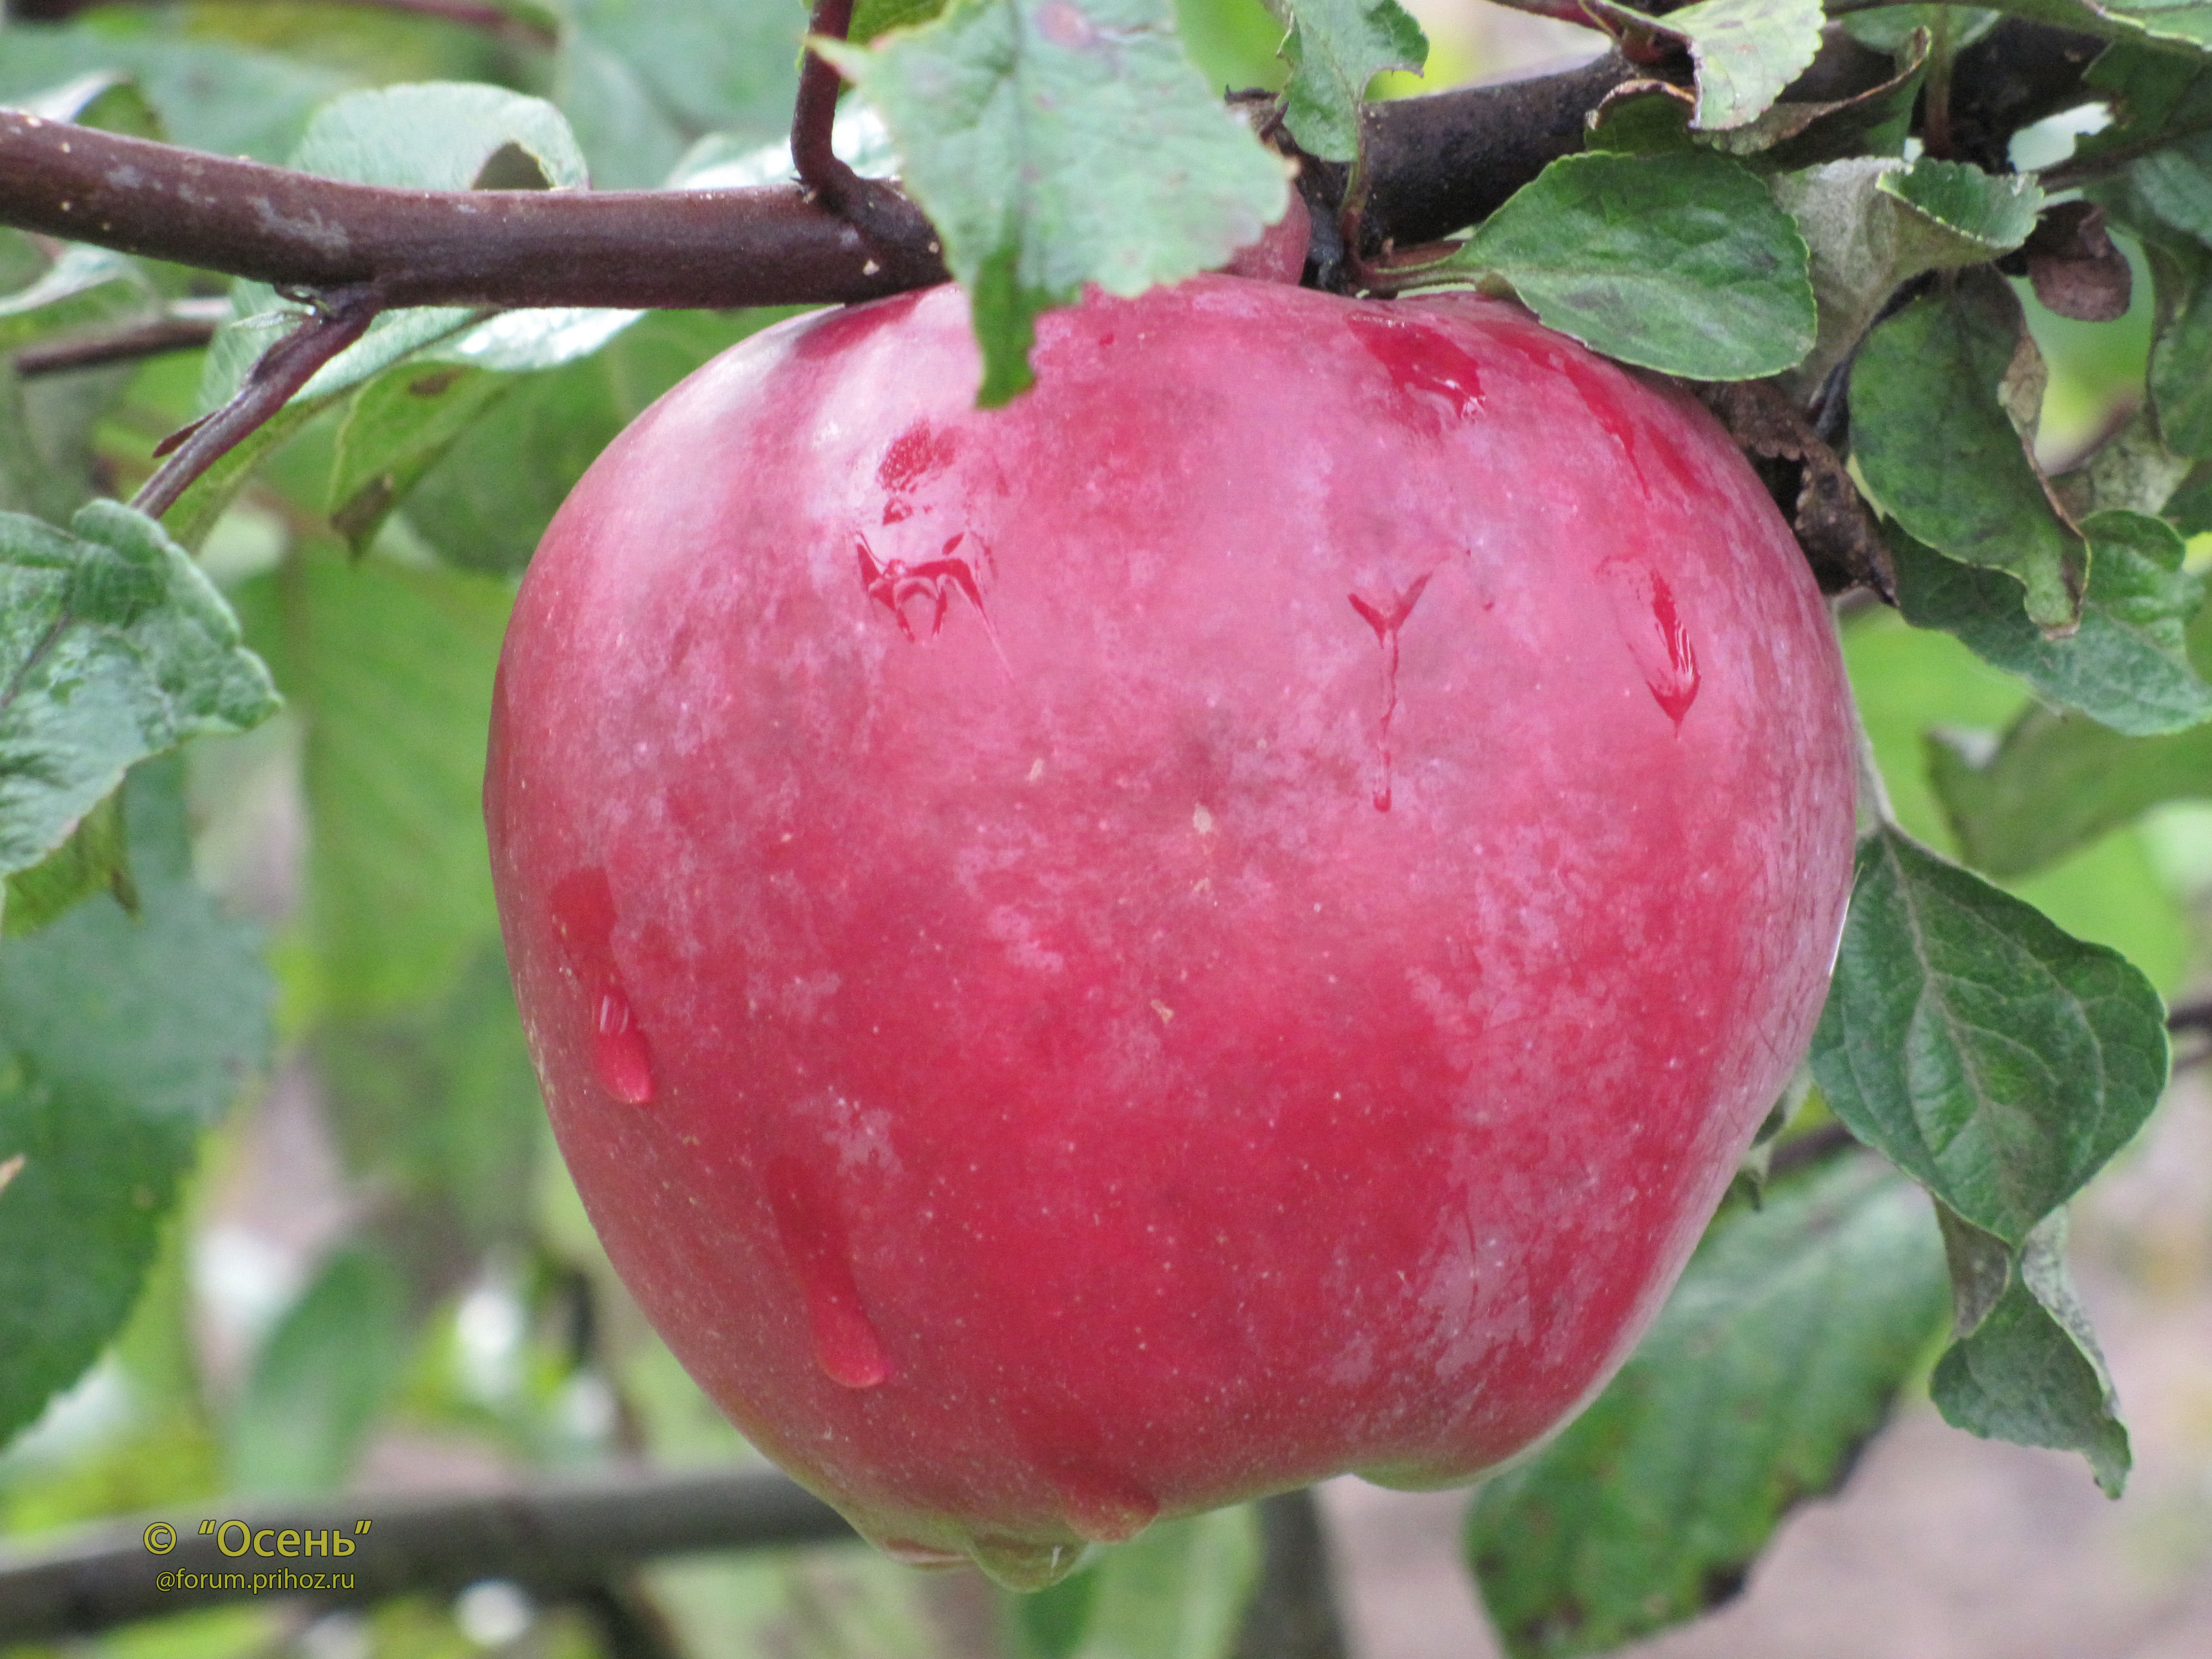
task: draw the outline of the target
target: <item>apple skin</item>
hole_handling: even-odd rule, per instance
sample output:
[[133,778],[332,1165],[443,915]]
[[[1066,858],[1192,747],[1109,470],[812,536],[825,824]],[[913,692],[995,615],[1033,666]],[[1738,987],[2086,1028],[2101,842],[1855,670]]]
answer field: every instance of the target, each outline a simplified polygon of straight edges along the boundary
[[521,1007],[558,1141],[615,1266],[684,1364],[761,1449],[903,1559],[973,1559],[1006,1583],[1049,1583],[1092,1540],[1351,1469],[1401,1486],[1460,1483],[1537,1442],[1603,1383],[1655,1312],[1807,1042],[1823,998],[1850,880],[1854,760],[1832,623],[1772,502],[1705,410],[1491,301],[1463,296],[1382,304],[1218,276],[1044,317],[1031,392],[984,412],[963,297],[949,287],[793,320],[699,370],[611,446],[551,525],[521,591],[500,668],[486,798],[495,882]]

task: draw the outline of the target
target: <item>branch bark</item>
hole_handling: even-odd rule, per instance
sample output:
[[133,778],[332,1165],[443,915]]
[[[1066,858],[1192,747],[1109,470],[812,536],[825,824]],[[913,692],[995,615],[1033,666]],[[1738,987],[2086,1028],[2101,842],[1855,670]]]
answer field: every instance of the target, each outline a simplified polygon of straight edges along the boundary
[[[725,307],[865,300],[945,280],[927,222],[889,187],[876,187],[900,209],[860,230],[795,185],[713,191],[408,191],[343,183],[0,111],[0,223],[277,284],[320,289],[368,285],[386,307],[416,305]],[[1613,55],[1559,74],[1376,105],[1366,115],[1370,187],[1362,223],[1374,244],[1425,242],[1483,217],[1552,161],[1582,148],[1585,116],[1632,69]],[[2081,79],[2095,43],[2040,26],[2007,21],[1958,60],[1953,121],[1984,153],[2026,122],[2087,98]],[[1887,72],[1887,63],[1835,31],[1801,86],[1827,100]]]
[[[307,1592],[316,1606],[358,1605],[409,1592],[453,1592],[485,1579],[510,1580],[544,1601],[592,1599],[633,1564],[664,1556],[851,1540],[853,1534],[836,1511],[782,1476],[763,1471],[698,1475],[639,1475],[476,1494],[388,1498],[351,1497],[112,1522],[46,1548],[0,1547],[0,1646],[88,1633],[137,1620],[255,1597],[254,1576],[301,1571],[349,1574],[350,1588]],[[340,1531],[355,1549],[344,1559],[222,1554],[223,1534],[200,1534],[204,1517],[221,1522],[235,1516],[275,1549],[278,1534]],[[235,1588],[158,1588],[159,1574],[241,1576]],[[174,1528],[174,1549],[158,1555],[148,1550],[146,1531],[157,1520]],[[355,1534],[356,1516],[371,1521],[370,1531]]]
[[806,199],[798,185],[699,191],[408,191],[358,185],[44,120],[19,111],[0,110],[0,223],[283,286],[374,289],[384,305],[732,307],[871,299],[945,279],[942,262],[924,246],[874,249],[856,228]]

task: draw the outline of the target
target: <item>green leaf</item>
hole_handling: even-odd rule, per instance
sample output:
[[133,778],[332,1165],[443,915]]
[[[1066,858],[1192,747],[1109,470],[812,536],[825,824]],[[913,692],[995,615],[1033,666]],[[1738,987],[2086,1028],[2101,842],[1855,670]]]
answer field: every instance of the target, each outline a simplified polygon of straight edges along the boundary
[[893,28],[915,27],[935,18],[943,10],[946,0],[857,0],[846,38],[856,43],[866,43]]
[[584,157],[567,122],[550,103],[501,88],[473,82],[434,82],[353,92],[319,109],[289,160],[291,167],[331,179],[433,190],[471,189],[495,156],[512,146],[527,154],[552,188],[580,188],[588,181]]
[[[449,365],[408,362],[386,371],[365,385],[353,399],[337,434],[328,498],[331,519],[356,555],[365,550],[391,509],[486,410],[520,383],[510,377]],[[526,469],[501,469],[505,473],[535,473],[535,465]]]
[[2130,738],[2083,718],[2037,708],[2019,717],[1996,747],[1940,730],[1929,739],[1929,776],[1965,857],[1976,866],[2002,878],[2014,879],[2042,869],[2169,799],[2212,798],[2212,726],[2158,738]]
[[[288,163],[298,170],[347,181],[410,189],[467,190],[504,154],[526,155],[552,187],[580,188],[586,182],[583,155],[561,113],[544,100],[483,84],[433,83],[349,94],[319,111]],[[360,340],[322,367],[293,401],[315,409],[408,356],[468,329],[478,313],[462,307],[424,307],[392,311],[377,318]],[[256,358],[301,314],[264,284],[240,281],[232,290],[236,321],[221,331],[208,356],[202,391],[203,408],[216,409],[233,396]],[[490,350],[514,349],[513,336],[526,341],[550,318],[556,330],[573,328],[579,313],[520,313],[520,321],[498,318]],[[500,367],[538,367],[542,353],[521,363],[501,361]],[[635,313],[582,313],[629,320]]]
[[679,5],[662,0],[562,0],[566,20],[555,72],[556,100],[575,129],[599,188],[643,188],[658,185],[687,148],[708,132],[725,132],[754,143],[768,141],[788,125],[807,8],[801,3],[763,3],[763,0],[692,0]]
[[[2160,439],[2175,454],[2193,459],[2212,458],[2212,259],[2191,260],[2186,270],[2173,258],[2154,259],[2164,315],[2152,351],[2147,385]],[[2208,204],[2208,228],[2212,228],[2212,204]],[[2212,180],[2208,180],[2208,196],[2212,196]]]
[[1911,624],[1953,632],[1985,660],[2021,675],[2050,700],[2079,710],[2121,732],[2141,736],[2181,731],[2212,717],[2212,690],[2191,666],[2185,628],[2203,606],[2205,580],[2182,568],[2184,544],[2178,532],[2159,518],[2112,509],[2082,523],[2094,556],[2078,631],[2054,640],[2030,622],[2021,607],[2019,585],[2004,574],[1951,561],[1900,532],[1890,536],[1899,609]]
[[431,1295],[444,1292],[456,1251],[527,1248],[533,1191],[529,1177],[543,1144],[543,1108],[503,955],[495,937],[480,939],[454,979],[410,1006],[373,1016],[345,1012],[328,1020],[311,1042],[325,1086],[330,1119],[350,1175],[384,1198],[379,1231],[414,1283]]
[[158,298],[143,270],[136,261],[104,249],[76,244],[65,246],[47,270],[28,287],[0,297],[0,351],[11,352],[35,340],[152,306]]
[[2168,1070],[2162,1005],[2147,980],[2115,951],[2069,938],[2033,908],[1932,854],[1894,830],[1883,829],[1861,843],[1854,893],[1828,1000],[1813,1044],[1814,1074],[1837,1116],[1960,1216],[2014,1244],[2081,1187],[2136,1133],[2154,1106]]
[[1556,160],[1479,228],[1462,249],[1433,270],[1434,277],[1510,288],[1544,323],[1623,362],[1701,379],[1729,381],[1777,374],[1798,362],[1814,343],[1816,318],[1805,241],[1755,175],[1738,162],[1711,154],[1650,156],[1593,152]]
[[1945,1237],[1957,1279],[1973,1286],[1972,1304],[1961,1297],[1959,1339],[1941,1358],[1930,1380],[1930,1395],[1948,1422],[1979,1436],[2027,1445],[2081,1451],[2106,1495],[2120,1497],[2132,1461],[2128,1436],[2118,1419],[2112,1379],[2064,1266],[2065,1215],[2062,1210],[2031,1233],[2016,1252],[1954,1216],[1944,1216]]
[[1811,64],[1818,52],[1825,18],[1821,0],[1700,0],[1658,17],[1606,0],[1587,0],[1584,10],[1617,28],[1632,27],[1681,42],[1689,50],[1697,72],[1698,103],[1692,125],[1699,131],[1720,131],[1743,126],[1764,112]]
[[1030,383],[1027,356],[1038,313],[1075,301],[1087,283],[1124,297],[1218,265],[1284,213],[1289,196],[1283,166],[1214,95],[1182,54],[1166,0],[957,0],[931,25],[889,35],[872,48],[821,46],[878,111],[899,146],[906,185],[940,232],[949,267],[968,291],[985,366],[980,402],[1000,405]]
[[168,761],[133,772],[125,805],[140,906],[135,918],[108,896],[92,897],[38,933],[0,945],[0,1168],[15,1166],[0,1191],[0,1440],[35,1418],[51,1395],[79,1377],[128,1316],[155,1249],[162,1219],[203,1131],[266,1062],[272,989],[261,961],[258,930],[225,917],[191,880],[179,764]]
[[406,1355],[405,1289],[392,1265],[374,1250],[354,1245],[336,1251],[270,1334],[257,1356],[229,1427],[231,1490],[251,1494],[330,1492],[343,1486],[378,1411],[403,1369]]
[[1321,159],[1350,162],[1359,155],[1359,109],[1373,76],[1389,69],[1419,72],[1426,60],[1430,46],[1418,22],[1395,0],[1265,0],[1269,12],[1290,31],[1282,51],[1292,70],[1284,94],[1285,121],[1299,146]]
[[1923,1199],[1907,1184],[1863,1156],[1770,1188],[1763,1209],[1731,1209],[1716,1221],[1650,1334],[1600,1399],[1540,1454],[1479,1487],[1468,1519],[1468,1551],[1495,1626],[1513,1659],[1603,1652],[1698,1614],[1732,1595],[1782,1516],[1802,1500],[1833,1490],[1920,1361],[1945,1314],[1943,1256]]
[[289,151],[316,106],[349,88],[350,77],[313,64],[234,43],[161,36],[148,30],[118,30],[113,12],[60,28],[9,25],[0,61],[0,103],[19,105],[65,82],[90,74],[126,75],[137,83],[170,141],[191,149],[278,162]]
[[[576,187],[584,182],[582,156],[560,114],[545,102],[491,87],[435,83],[352,94],[320,111],[291,160],[291,166],[330,176],[398,187],[453,190],[470,187],[503,156],[523,155],[555,186]],[[529,309],[485,318],[467,308],[427,307],[393,311],[376,319],[360,341],[323,366],[284,409],[219,459],[166,515],[181,542],[196,546],[258,464],[343,394],[388,369],[427,355],[476,368],[512,372],[554,366],[598,349],[641,316],[638,312],[568,308]],[[200,400],[203,409],[216,409],[234,395],[252,363],[302,315],[266,285],[241,281],[232,288],[235,321],[221,330],[206,356]],[[403,436],[387,431],[362,440],[374,454],[365,462],[356,456],[345,493],[331,496],[333,511],[354,511],[343,530],[372,533],[384,510],[376,501],[357,500],[384,470],[398,473],[436,459],[440,439],[403,456]]]
[[[603,352],[542,374],[477,376],[417,360],[363,390],[340,436],[331,492],[345,531],[362,542],[386,507],[404,499],[406,525],[447,562],[465,568],[510,574],[526,567],[555,510],[607,443],[653,399],[705,360],[784,313],[761,309],[740,313],[653,313],[619,335]],[[532,458],[526,468],[511,464],[518,453]],[[435,392],[422,398],[406,389],[419,386]],[[442,361],[449,353],[441,347],[428,356]],[[449,400],[467,406],[441,412]]]
[[1895,159],[1902,155],[1930,57],[1930,39],[1924,28],[1906,31],[1890,76],[1840,100],[1779,100],[1753,121],[1739,127],[1703,135],[1705,142],[1726,153],[1754,157],[1763,169],[1797,169],[1851,157]]
[[2051,502],[2008,404],[2040,368],[2011,288],[1992,273],[1976,271],[1923,295],[1872,330],[1854,362],[1850,380],[1853,456],[1875,497],[1913,536],[1955,560],[2006,570],[2024,586],[2028,616],[2046,629],[2069,627],[2077,617],[2087,548]]
[[1040,1659],[1230,1659],[1260,1572],[1261,1551],[1255,1516],[1249,1505],[1154,1526],[1129,1543],[1102,1550],[1099,1559],[1059,1585],[1024,1599],[1017,1620],[1025,1644]]
[[1999,20],[1996,12],[1973,7],[1952,5],[1911,4],[1883,6],[1875,9],[1855,11],[1838,20],[1845,32],[1863,45],[1877,51],[1898,52],[1907,49],[1912,36],[1923,31],[1934,31],[1950,13],[1951,46],[1954,51],[1982,37]]
[[1809,392],[1856,346],[1900,284],[1922,273],[1984,263],[2020,246],[2032,231],[2044,198],[2032,179],[1991,176],[1969,164],[1922,158],[1913,162],[1862,156],[1827,163],[1773,180],[1775,197],[1795,220],[1810,250],[1812,280],[1820,307],[1819,344],[1791,377],[1791,385]]
[[11,357],[0,352],[0,511],[21,512],[55,523],[64,522],[97,493],[100,460],[94,444],[97,429],[131,378],[131,366],[125,365],[23,380],[16,374]]
[[250,620],[308,726],[304,774],[312,823],[306,912],[324,1000],[331,1011],[374,1015],[444,994],[497,933],[479,799],[494,670],[512,594],[511,585],[447,570],[407,568],[378,557],[355,563],[316,552],[287,573],[282,589],[267,578],[255,585]]
[[37,931],[94,893],[110,892],[126,910],[135,912],[138,900],[130,872],[122,790],[118,789],[86,813],[64,843],[39,863],[7,877],[4,892],[4,931],[8,938]]
[[2166,41],[2212,49],[2212,0],[1994,0],[1989,9],[2116,40]]
[[0,513],[0,872],[28,868],[61,843],[78,820],[120,781],[125,769],[198,732],[244,731],[273,713],[277,702],[263,664],[241,645],[238,623],[221,595],[156,523],[115,502],[96,501],[82,509],[67,534],[33,519]]

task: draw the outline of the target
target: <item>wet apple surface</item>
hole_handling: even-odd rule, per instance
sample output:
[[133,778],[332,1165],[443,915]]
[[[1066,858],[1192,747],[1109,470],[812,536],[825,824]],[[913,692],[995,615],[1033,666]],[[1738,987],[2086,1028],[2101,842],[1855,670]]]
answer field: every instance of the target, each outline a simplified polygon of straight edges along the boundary
[[1790,535],[1742,460],[1701,408],[1485,300],[1364,302],[1224,276],[1044,317],[1035,389],[998,412],[972,407],[979,369],[960,295],[945,289],[783,324],[694,374],[609,448],[555,520],[523,588],[501,665],[486,801],[506,940],[556,1132],[611,1257],[681,1360],[761,1448],[908,1559],[970,1555],[1007,1583],[1048,1582],[1091,1540],[1352,1468],[1397,1484],[1463,1480],[1533,1442],[1600,1386],[1657,1306],[1811,1034],[1850,880],[1853,763],[1833,629]]

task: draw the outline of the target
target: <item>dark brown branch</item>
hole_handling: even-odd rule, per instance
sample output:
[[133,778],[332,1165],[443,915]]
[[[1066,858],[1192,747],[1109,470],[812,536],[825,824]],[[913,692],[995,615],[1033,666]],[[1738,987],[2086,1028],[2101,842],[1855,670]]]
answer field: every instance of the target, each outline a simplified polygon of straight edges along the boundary
[[[726,307],[860,301],[944,280],[945,270],[926,220],[890,185],[863,180],[884,216],[860,229],[793,185],[702,192],[407,191],[343,183],[0,112],[0,223],[269,282],[319,289],[373,284],[388,305],[449,304],[489,306]],[[1376,105],[1366,113],[1370,190],[1362,223],[1373,245],[1424,243],[1480,219],[1552,161],[1582,147],[1586,114],[1631,69],[1613,55],[1560,74]],[[2021,126],[2088,97],[2081,78],[2097,43],[2059,31],[2008,21],[1957,59],[1951,118],[1963,154],[1985,157]],[[1826,101],[1878,81],[1888,66],[1834,30],[1801,86]]]
[[[71,336],[26,347],[14,355],[15,374],[26,379],[145,358],[203,347],[210,343],[222,319],[178,307],[163,314],[97,332]],[[228,304],[217,301],[215,304],[228,316]]]
[[2170,1033],[2179,1034],[2192,1032],[2212,1036],[2212,997],[2175,1004],[2167,1011],[2166,1027]]
[[2013,134],[2053,114],[2095,100],[2083,77],[2106,43],[2094,38],[2039,24],[2007,21],[1957,54],[1952,66],[1949,92],[1950,136],[1957,155],[1996,171],[2008,169],[2008,147]]
[[[453,1592],[489,1578],[509,1580],[544,1601],[595,1597],[628,1565],[664,1556],[848,1540],[853,1534],[835,1511],[781,1475],[750,1471],[705,1475],[618,1477],[586,1483],[532,1486],[489,1494],[341,1498],[232,1509],[210,1504],[198,1512],[111,1523],[45,1548],[0,1547],[0,1646],[76,1635],[217,1603],[253,1599],[252,1576],[287,1570],[349,1573],[352,1588],[310,1593],[313,1605],[357,1605],[414,1591]],[[200,1535],[201,1520],[237,1517],[269,1534],[342,1531],[356,1548],[348,1558],[225,1557],[220,1534]],[[161,1572],[245,1576],[245,1588],[156,1588]],[[174,1527],[176,1547],[167,1554],[150,1554],[143,1540],[148,1523],[158,1518]],[[371,1530],[355,1535],[356,1517],[371,1520]]]
[[0,223],[276,284],[321,289],[373,284],[390,305],[734,307],[870,299],[944,279],[942,263],[924,244],[875,249],[851,226],[805,199],[797,185],[708,191],[406,191],[351,184],[57,123],[0,109]]
[[[811,49],[804,54],[789,141],[794,171],[809,198],[863,231],[872,248],[886,252],[904,246],[921,246],[933,254],[938,251],[934,233],[920,210],[896,190],[881,182],[863,178],[833,151],[832,138],[842,77],[833,65]],[[848,32],[854,0],[816,0],[809,33],[829,40],[843,40]]]
[[[836,68],[811,48],[805,54],[794,102],[790,144],[794,170],[800,183],[833,211],[848,217],[847,206],[859,194],[859,175],[833,152],[832,137],[836,111],[843,81]],[[817,0],[811,19],[810,35],[837,40],[847,38],[854,0]]]
[[173,434],[154,452],[168,457],[133,498],[132,507],[158,518],[217,459],[280,410],[325,364],[360,337],[383,307],[374,288],[361,284],[325,295],[289,335],[266,349],[254,363],[236,395],[222,408]]

